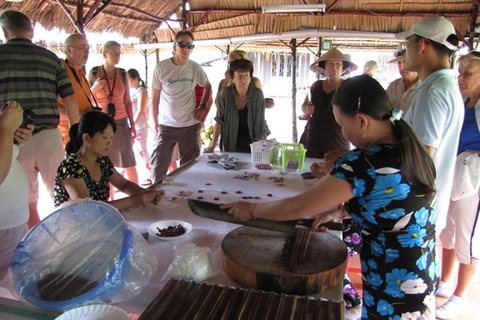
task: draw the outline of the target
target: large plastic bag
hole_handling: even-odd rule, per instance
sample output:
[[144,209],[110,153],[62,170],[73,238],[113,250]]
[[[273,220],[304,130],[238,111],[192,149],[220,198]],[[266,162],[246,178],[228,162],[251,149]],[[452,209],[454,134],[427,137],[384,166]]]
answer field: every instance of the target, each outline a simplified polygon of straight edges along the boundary
[[157,270],[158,264],[154,253],[139,231],[128,224],[115,208],[102,202],[81,200],[62,207],[47,217],[31,230],[15,250],[10,267],[12,284],[19,295],[28,302],[41,308],[59,310],[64,310],[87,304],[98,303],[114,303],[126,300],[140,293]]
[[162,279],[164,280],[173,277],[185,278],[186,279],[198,281],[204,281],[216,275],[216,274],[211,267],[208,256],[212,251],[207,247],[199,247],[192,243],[174,243],[174,258],[172,263]]

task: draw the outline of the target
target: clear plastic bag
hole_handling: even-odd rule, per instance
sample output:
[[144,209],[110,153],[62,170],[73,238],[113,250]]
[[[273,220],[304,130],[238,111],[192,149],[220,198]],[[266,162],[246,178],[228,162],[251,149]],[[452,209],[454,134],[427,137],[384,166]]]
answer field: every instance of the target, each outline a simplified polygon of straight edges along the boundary
[[192,243],[174,243],[174,257],[173,261],[169,267],[162,280],[168,279],[171,277],[181,278],[198,281],[204,281],[215,276],[216,274],[210,264],[208,256],[212,251],[207,247],[199,247]]
[[34,305],[45,309],[64,310],[87,304],[98,303],[114,303],[126,300],[140,293],[157,271],[158,264],[154,253],[139,231],[127,223],[117,209],[102,202],[87,200],[72,201],[51,214],[31,230],[15,250],[10,267],[11,273],[11,284],[20,297]]

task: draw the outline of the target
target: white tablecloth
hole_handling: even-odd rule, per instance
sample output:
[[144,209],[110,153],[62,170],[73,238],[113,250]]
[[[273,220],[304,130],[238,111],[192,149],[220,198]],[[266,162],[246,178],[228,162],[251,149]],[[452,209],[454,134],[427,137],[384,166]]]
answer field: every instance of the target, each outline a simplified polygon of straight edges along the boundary
[[[208,155],[204,154],[189,166],[172,176],[173,180],[162,186],[166,194],[158,206],[150,205],[125,211],[124,216],[130,223],[141,231],[146,232],[148,225],[159,220],[170,219],[177,219],[189,222],[193,225],[193,230],[178,241],[193,243],[201,247],[207,247],[211,249],[210,262],[217,275],[206,282],[210,283],[237,286],[224,273],[221,264],[221,242],[226,234],[240,225],[198,217],[191,212],[187,204],[187,198],[197,199],[202,196],[202,200],[217,203],[227,203],[240,200],[245,196],[260,197],[260,199],[246,201],[264,202],[295,195],[314,183],[315,180],[305,180],[301,178],[301,172],[308,172],[311,164],[316,159],[306,159],[303,169],[287,174],[281,174],[281,168],[276,166],[274,170],[259,170],[251,163],[250,154],[230,153],[229,156],[234,156],[237,160],[235,169],[228,171],[207,166]],[[163,240],[151,235],[148,241],[156,254],[159,265],[157,273],[140,295],[118,305],[126,311],[134,313],[141,313],[155,297],[168,280],[163,278],[173,259],[173,242]],[[334,288],[318,295],[338,301],[342,299],[342,286],[338,285]],[[233,178],[245,172],[259,174],[258,179],[241,180]],[[177,201],[170,201],[172,197],[177,196],[179,192],[192,193]],[[282,177],[284,186],[278,186],[270,177]],[[229,193],[222,195],[222,190]]]

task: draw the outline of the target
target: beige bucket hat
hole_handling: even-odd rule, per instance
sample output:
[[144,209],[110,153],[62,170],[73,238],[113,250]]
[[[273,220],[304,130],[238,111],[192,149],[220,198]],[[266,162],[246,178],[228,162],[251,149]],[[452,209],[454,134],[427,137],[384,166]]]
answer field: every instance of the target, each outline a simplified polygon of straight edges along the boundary
[[395,58],[389,61],[388,63],[397,63],[397,62],[405,60],[406,56],[406,50],[402,44],[399,44],[397,50],[394,55],[395,55]]
[[349,71],[353,71],[357,70],[357,65],[353,63],[349,57],[337,49],[333,48],[325,53],[310,66],[310,70],[315,71],[313,72],[319,73],[326,74],[325,65],[326,61],[331,60],[343,60],[343,65],[344,73],[347,73]]

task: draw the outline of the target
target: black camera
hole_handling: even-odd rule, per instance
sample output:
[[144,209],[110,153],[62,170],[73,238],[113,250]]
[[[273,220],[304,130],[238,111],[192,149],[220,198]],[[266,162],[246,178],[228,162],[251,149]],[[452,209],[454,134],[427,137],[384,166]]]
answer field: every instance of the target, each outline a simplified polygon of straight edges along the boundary
[[107,106],[107,112],[110,116],[114,117],[116,114],[116,109],[114,104],[113,103],[109,103]]
[[37,116],[31,109],[27,108],[23,108],[23,121],[21,125],[21,127],[26,128],[27,125],[29,124],[33,124]]

